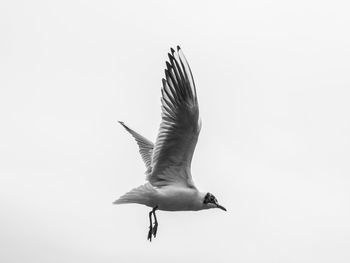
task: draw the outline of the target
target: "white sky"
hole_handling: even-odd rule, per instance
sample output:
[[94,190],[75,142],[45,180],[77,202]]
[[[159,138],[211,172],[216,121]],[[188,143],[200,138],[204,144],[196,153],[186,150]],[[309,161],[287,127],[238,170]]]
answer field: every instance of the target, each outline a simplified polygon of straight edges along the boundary
[[[3,1],[0,5],[0,245],[0,262],[8,263],[37,262],[85,262],[230,262],[350,262],[350,166],[350,103],[350,21],[348,1],[125,1],[20,1]],[[199,212],[158,212],[159,224],[158,236],[151,244],[146,240],[149,208],[137,205],[113,206],[112,202],[121,195],[144,182],[144,167],[134,141],[116,122],[121,119],[149,139],[155,140],[160,120],[160,90],[168,49],[177,45],[181,46],[192,68],[197,86],[203,125],[193,162],[192,171],[196,184],[202,190],[212,192],[229,211],[212,210]]]

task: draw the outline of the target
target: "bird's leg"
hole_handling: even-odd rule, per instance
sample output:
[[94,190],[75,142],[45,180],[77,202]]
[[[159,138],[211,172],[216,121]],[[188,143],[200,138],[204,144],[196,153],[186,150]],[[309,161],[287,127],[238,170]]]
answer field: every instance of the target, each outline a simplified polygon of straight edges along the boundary
[[151,242],[152,238],[152,229],[153,231],[152,222],[152,214],[153,210],[149,212],[149,217],[150,223],[148,235],[147,239]]
[[153,211],[154,220],[154,224],[152,232],[154,237],[156,237],[158,225],[158,223],[155,211],[156,211],[158,207],[157,206],[153,208],[152,213]]

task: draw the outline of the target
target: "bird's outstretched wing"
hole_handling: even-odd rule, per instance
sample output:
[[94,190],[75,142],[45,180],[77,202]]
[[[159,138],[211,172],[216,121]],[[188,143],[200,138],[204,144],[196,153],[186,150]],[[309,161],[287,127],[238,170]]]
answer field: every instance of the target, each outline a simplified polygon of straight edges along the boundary
[[130,128],[123,123],[125,122],[119,121],[120,124],[133,136],[137,143],[139,147],[139,151],[148,171],[149,171],[152,169],[150,168],[151,164],[152,152],[154,147],[153,143],[147,139]]
[[161,104],[162,102],[162,120],[155,146],[152,155],[152,170],[148,175],[148,179],[151,184],[159,187],[171,184],[180,185],[188,187],[194,187],[191,175],[190,167],[192,158],[200,130],[198,101],[193,77],[189,66],[179,46],[176,53],[172,48],[168,56],[170,61],[166,62],[165,77],[163,81]]

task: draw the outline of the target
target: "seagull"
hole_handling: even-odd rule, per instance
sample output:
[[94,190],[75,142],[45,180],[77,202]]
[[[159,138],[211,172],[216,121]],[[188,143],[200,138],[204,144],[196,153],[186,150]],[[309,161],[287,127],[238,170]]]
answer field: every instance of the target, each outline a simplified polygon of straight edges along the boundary
[[[166,63],[165,76],[162,80],[161,99],[162,120],[155,144],[130,128],[120,120],[119,122],[133,137],[137,142],[141,156],[146,166],[146,183],[128,192],[115,201],[114,204],[120,204],[135,203],[145,205],[152,208],[149,214],[149,220],[150,224],[147,239],[152,242],[152,234],[155,239],[157,233],[158,225],[156,214],[156,210],[171,211],[198,211],[213,208],[217,208],[227,211],[224,207],[220,205],[214,195],[208,192],[202,192],[197,189],[193,181],[191,173],[191,162],[201,128],[201,122],[199,116],[199,109],[196,89],[192,73],[188,63],[180,47],[178,45],[176,53],[172,47],[168,56],[169,59]],[[154,219],[154,225],[152,222],[152,214]]]

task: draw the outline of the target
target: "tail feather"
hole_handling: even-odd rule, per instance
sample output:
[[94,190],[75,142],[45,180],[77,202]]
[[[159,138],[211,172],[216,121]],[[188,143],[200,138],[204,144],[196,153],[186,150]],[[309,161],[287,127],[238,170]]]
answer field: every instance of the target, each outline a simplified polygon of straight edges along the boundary
[[155,189],[149,184],[145,184],[133,189],[120,197],[120,198],[113,202],[113,204],[118,204],[135,203],[147,205],[151,205],[150,202],[150,198],[155,191]]

